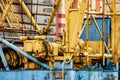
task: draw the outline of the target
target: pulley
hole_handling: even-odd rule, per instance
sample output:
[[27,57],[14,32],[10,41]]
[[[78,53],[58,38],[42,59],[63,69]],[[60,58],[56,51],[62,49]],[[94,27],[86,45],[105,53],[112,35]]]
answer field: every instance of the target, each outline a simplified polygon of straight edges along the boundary
[[16,69],[20,67],[21,67],[22,63],[21,55],[12,49],[7,47],[3,48],[3,51],[8,64],[11,69]]

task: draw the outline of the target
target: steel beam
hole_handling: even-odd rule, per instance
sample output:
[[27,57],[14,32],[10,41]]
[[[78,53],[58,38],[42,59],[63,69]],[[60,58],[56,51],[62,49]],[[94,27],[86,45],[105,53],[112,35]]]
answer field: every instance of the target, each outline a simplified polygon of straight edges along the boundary
[[27,15],[30,20],[31,20],[32,24],[38,33],[40,34],[41,30],[40,32],[40,28],[35,20],[29,10],[25,4],[23,0],[18,0],[23,9]]

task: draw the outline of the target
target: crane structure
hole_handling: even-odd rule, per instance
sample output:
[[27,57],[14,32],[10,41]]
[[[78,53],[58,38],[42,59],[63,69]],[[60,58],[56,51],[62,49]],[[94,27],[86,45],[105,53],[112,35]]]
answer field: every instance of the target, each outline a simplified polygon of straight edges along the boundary
[[[1,66],[0,76],[0,80],[4,79],[5,80],[59,80],[119,80],[119,69],[118,71],[119,65],[119,57],[120,59],[119,53],[120,49],[119,48],[120,43],[119,42],[119,29],[120,14],[116,13],[115,0],[111,0],[111,3],[108,2],[108,0],[103,0],[102,3],[103,4],[102,8],[102,12],[100,12],[92,11],[91,7],[89,5],[89,0],[78,0],[78,5],[77,7],[71,4],[76,0],[65,0],[66,6],[66,10],[65,8],[66,13],[65,18],[66,16],[66,26],[64,31],[63,32],[62,39],[61,41],[51,42],[47,41],[47,35],[49,31],[50,26],[57,10],[59,8],[60,2],[62,0],[55,0],[52,13],[51,13],[50,17],[46,26],[43,30],[40,30],[40,28],[31,14],[24,2],[24,0],[18,0],[24,11],[28,17],[30,19],[33,26],[38,34],[37,36],[21,36],[20,39],[23,43],[23,47],[20,47],[16,46],[9,42],[1,38],[0,39],[1,44],[0,48]],[[9,12],[11,12],[11,11],[10,7],[14,0],[9,0],[7,4],[8,5],[3,5],[4,1],[0,0],[1,1],[0,6],[3,12],[2,16],[0,20],[0,25],[1,29],[4,29],[3,25],[6,18],[10,25],[9,19],[10,20],[9,16]],[[100,39],[99,41],[89,41],[89,26],[94,23],[97,31],[99,35]],[[110,25],[110,33],[108,38],[107,39],[108,43],[106,43],[105,38],[105,26],[106,28],[105,21],[105,20],[107,16],[111,20]],[[98,15],[102,17],[101,28],[101,29],[97,22],[95,16]],[[110,12],[106,12],[105,9],[105,1],[108,6],[110,10]],[[86,36],[85,34],[84,36],[86,40],[81,39],[81,34],[85,31]],[[86,19],[84,19],[85,17],[86,15]],[[4,44],[5,46],[2,45]]]

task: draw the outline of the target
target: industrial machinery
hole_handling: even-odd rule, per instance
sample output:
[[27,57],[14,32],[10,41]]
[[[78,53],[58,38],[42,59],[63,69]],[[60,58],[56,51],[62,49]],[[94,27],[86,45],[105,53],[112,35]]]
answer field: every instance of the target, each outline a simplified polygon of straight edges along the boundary
[[[108,0],[104,0],[103,1],[103,11],[101,12],[92,12],[89,6],[89,0],[79,0],[78,5],[78,7],[77,7],[71,4],[75,1],[73,0],[65,0],[66,6],[66,27],[64,31],[63,32],[62,39],[61,41],[51,42],[47,41],[47,34],[49,33],[49,29],[54,16],[59,6],[61,0],[56,0],[54,5],[53,10],[46,26],[43,30],[41,30],[32,16],[30,12],[26,6],[24,2],[24,0],[18,0],[20,4],[31,21],[38,34],[37,36],[21,36],[20,39],[23,43],[23,47],[20,47],[16,46],[9,42],[1,38],[0,39],[1,44],[0,49],[1,62],[0,69],[1,67],[0,76],[0,80],[119,80],[119,75],[118,64],[120,56],[119,55],[119,30],[120,26],[119,22],[120,18],[119,14],[116,13],[115,8],[115,0],[111,0],[110,4],[109,5]],[[89,41],[89,34],[91,34],[89,31],[89,26],[94,23],[97,31],[101,40],[97,41]],[[0,21],[0,26],[2,30],[3,28],[2,26],[6,18],[13,0],[9,0],[7,6],[6,4],[5,9],[3,12],[2,17]],[[108,16],[111,21],[110,32],[109,36],[104,36],[106,31],[105,28],[105,20]],[[94,16],[98,15],[102,16],[101,29],[100,28]],[[106,13],[104,9],[105,5],[104,6],[105,1],[106,1],[110,9],[110,13]],[[84,40],[80,38],[82,34],[85,30],[86,35],[83,36],[87,39]],[[107,37],[107,42],[106,42],[105,38],[106,37]],[[86,14],[86,20],[84,20],[85,16]]]

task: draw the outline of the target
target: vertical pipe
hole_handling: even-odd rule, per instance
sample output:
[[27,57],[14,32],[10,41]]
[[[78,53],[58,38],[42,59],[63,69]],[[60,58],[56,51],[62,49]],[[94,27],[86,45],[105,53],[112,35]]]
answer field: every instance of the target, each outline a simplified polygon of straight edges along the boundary
[[52,72],[53,74],[51,67],[50,69],[50,80],[52,80]]
[[115,58],[116,55],[115,48],[117,44],[115,44],[116,38],[115,32],[116,34],[115,29],[116,28],[115,21],[115,11],[116,13],[115,8],[115,1],[117,0],[112,0],[112,5],[111,6],[113,14],[112,19],[111,34],[111,39],[112,43],[111,41],[112,45],[111,43],[112,51],[112,53],[114,57],[113,58],[114,64],[116,61],[116,56]]
[[105,14],[105,0],[103,0],[102,9],[103,7],[102,12],[103,14],[102,18],[103,16],[102,21],[102,53],[103,63],[103,67],[105,65],[105,61],[104,52],[104,47],[105,49],[104,44],[104,26],[105,16],[104,12]]
[[2,26],[4,22],[9,10],[11,5],[12,4],[14,0],[10,0],[8,4],[6,6],[1,19],[0,22],[0,28]]
[[87,19],[86,30],[86,51],[88,51],[88,28],[89,24],[88,24],[89,12],[89,0],[88,0],[87,11],[87,17],[86,21]]
[[64,65],[62,68],[62,80],[66,79],[65,78],[64,73],[65,73],[64,69]]
[[66,2],[65,1],[66,5],[66,14],[65,12],[66,20],[66,26],[65,24],[66,32],[66,42],[67,46],[68,46],[66,51],[69,51],[69,11],[70,1],[69,0],[65,0]]

